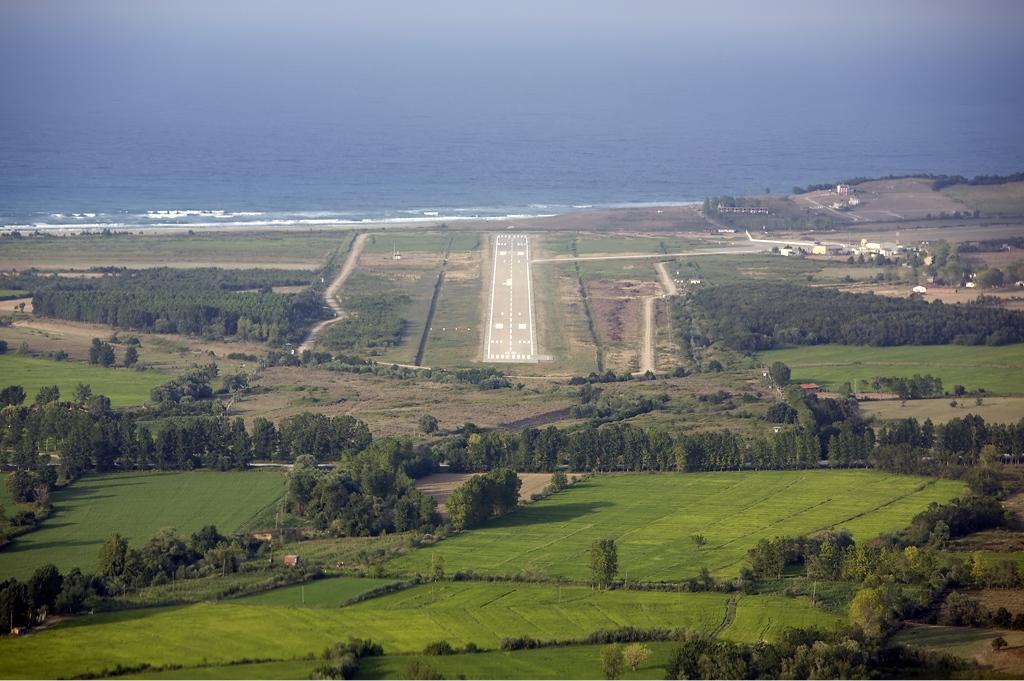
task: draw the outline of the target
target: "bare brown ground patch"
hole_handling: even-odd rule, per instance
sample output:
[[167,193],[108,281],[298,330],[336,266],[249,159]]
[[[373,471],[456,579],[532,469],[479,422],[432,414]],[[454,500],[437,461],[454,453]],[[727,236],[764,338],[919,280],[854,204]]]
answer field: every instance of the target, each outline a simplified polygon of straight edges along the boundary
[[[442,513],[446,513],[446,501],[453,491],[470,478],[481,473],[436,473],[417,480],[415,484],[417,490],[434,498],[438,505],[438,510]],[[522,483],[519,494],[520,503],[529,501],[532,495],[542,492],[551,480],[551,473],[521,473],[516,473]],[[569,474],[570,481],[575,481],[577,474]]]
[[994,252],[972,253],[962,253],[959,257],[975,263],[983,263],[986,265],[994,267],[1003,267],[1024,260],[1024,250],[1013,248]]
[[[1020,288],[998,289],[991,289],[939,287],[925,285],[927,292],[921,295],[922,299],[929,302],[940,300],[944,303],[972,303],[982,296],[994,298],[1001,300],[999,307],[1006,309],[1024,309],[1024,289]],[[890,284],[862,284],[840,288],[853,292],[862,292],[869,291],[879,295],[890,297],[907,297],[911,295],[912,283],[907,283],[897,286]]]
[[638,352],[643,332],[643,297],[657,295],[660,290],[656,283],[628,280],[602,280],[591,280],[587,285],[591,308],[598,337],[604,347],[606,367],[615,370],[636,370],[638,366]]
[[1020,589],[985,589],[969,592],[970,597],[977,599],[983,605],[990,610],[996,610],[1001,607],[1004,607],[1012,613],[1024,612],[1024,590]]
[[72,360],[87,361],[92,338],[109,339],[115,332],[122,340],[134,336],[140,340],[140,364],[160,370],[178,371],[197,363],[217,361],[222,373],[239,370],[245,362],[224,359],[228,353],[241,353],[260,356],[265,353],[267,347],[254,343],[218,341],[210,341],[171,334],[149,334],[117,329],[102,325],[51,319],[39,317],[28,317],[16,321],[13,326],[4,329],[4,339],[13,347],[17,347],[23,341],[28,343],[31,352],[44,354],[64,350]]
[[18,306],[23,303],[26,310],[31,310],[31,305],[32,297],[26,297],[24,298],[19,298],[4,300],[0,301],[0,312],[14,312],[19,310]]
[[894,180],[881,180],[862,183],[854,187],[856,197],[861,200],[861,204],[854,208],[851,213],[873,219],[892,217],[894,213],[905,218],[921,218],[930,213],[935,216],[944,212],[949,214],[965,210],[964,205],[943,194],[932,190],[930,180],[909,178]]
[[[978,532],[956,541],[953,545],[958,551],[983,551],[1006,552],[1024,551],[1024,533],[1002,529]],[[1007,501],[1003,505],[1009,508]]]

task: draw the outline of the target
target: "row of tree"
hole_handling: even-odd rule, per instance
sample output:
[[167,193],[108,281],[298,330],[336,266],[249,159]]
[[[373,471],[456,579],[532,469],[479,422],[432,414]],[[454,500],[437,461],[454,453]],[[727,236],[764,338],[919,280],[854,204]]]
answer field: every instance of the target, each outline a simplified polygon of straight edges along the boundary
[[150,422],[146,414],[113,411],[107,398],[76,390],[80,402],[49,401],[31,406],[0,408],[0,461],[19,471],[11,480],[18,482],[17,498],[27,501],[40,501],[58,476],[69,482],[92,470],[102,472],[118,469],[146,469],[181,470],[209,468],[222,470],[244,468],[255,459],[290,461],[305,453],[318,461],[336,461],[350,454],[357,454],[368,447],[373,439],[365,423],[349,416],[330,417],[319,414],[304,413],[284,418],[279,425],[258,418],[249,432],[241,418],[208,415],[169,417]]

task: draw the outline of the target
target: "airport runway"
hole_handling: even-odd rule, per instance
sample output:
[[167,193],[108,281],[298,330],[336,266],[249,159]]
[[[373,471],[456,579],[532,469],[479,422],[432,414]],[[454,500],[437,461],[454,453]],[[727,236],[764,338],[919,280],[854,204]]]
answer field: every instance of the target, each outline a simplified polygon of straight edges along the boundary
[[494,237],[493,264],[486,344],[485,361],[523,363],[538,361],[534,325],[529,237],[521,234],[499,234]]

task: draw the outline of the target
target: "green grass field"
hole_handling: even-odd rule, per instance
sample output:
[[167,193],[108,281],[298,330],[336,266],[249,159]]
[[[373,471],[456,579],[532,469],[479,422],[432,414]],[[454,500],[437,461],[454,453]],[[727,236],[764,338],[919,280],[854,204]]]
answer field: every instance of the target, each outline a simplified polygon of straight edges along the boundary
[[[629,625],[641,627],[682,627],[712,633],[726,625],[729,594],[598,591],[585,587],[562,587],[504,583],[439,583],[417,587],[343,608],[287,607],[245,604],[231,601],[83,616],[25,638],[0,640],[0,678],[54,678],[100,672],[118,665],[154,665],[213,666],[243,660],[292,660],[320,653],[326,646],[354,635],[380,642],[386,653],[419,652],[427,643],[444,638],[460,648],[471,641],[484,648],[496,648],[505,636],[530,636],[542,639],[564,639],[584,636],[596,630]],[[806,599],[754,595],[737,597],[735,621],[720,633],[727,638],[749,640],[751,636],[773,639],[787,626],[835,627],[842,619],[813,608]],[[180,678],[199,678],[186,669],[176,674]]]
[[956,185],[942,189],[941,193],[964,204],[967,208],[979,210],[987,214],[1013,214],[1018,215],[1024,212],[1024,181],[997,185]]
[[860,408],[863,413],[888,420],[916,417],[920,422],[930,418],[934,423],[941,423],[970,414],[981,416],[988,422],[1012,423],[1024,418],[1024,397],[984,397],[981,405],[976,404],[976,398],[969,397],[956,400],[958,405],[952,407],[950,398],[911,400],[902,403],[898,400],[865,401],[860,404]]
[[[426,663],[446,678],[497,679],[599,679],[603,677],[602,654],[604,645],[576,645],[563,647],[515,651],[494,651],[482,653],[445,656],[407,655],[391,655],[363,659],[355,679],[409,679],[408,668],[414,662]],[[627,667],[621,679],[664,679],[666,665],[673,650],[678,644],[671,642],[653,642],[644,644],[651,650],[651,657],[634,672]]]
[[326,260],[327,256],[351,235],[345,232],[311,232],[307,233],[257,231],[246,233],[213,232],[193,235],[179,234],[120,235],[115,237],[78,236],[5,240],[0,257],[0,269],[35,267],[84,269],[95,266],[118,266],[141,267],[152,266],[301,267],[305,269],[317,269]]
[[165,526],[175,528],[186,536],[211,523],[225,534],[233,532],[261,510],[279,499],[284,490],[284,477],[274,472],[220,472],[197,471],[173,473],[129,473],[87,477],[53,495],[54,512],[39,529],[18,538],[0,552],[0,578],[13,577],[25,580],[39,566],[52,563],[64,571],[76,566],[87,572],[96,569],[99,548],[107,536],[117,531],[135,544],[145,541]]
[[1024,393],[1024,343],[997,347],[948,345],[882,347],[829,345],[796,347],[758,353],[757,358],[767,364],[780,360],[792,369],[791,382],[814,382],[833,389],[848,381],[859,391],[870,391],[870,381],[877,376],[905,376],[931,374],[942,379],[944,391],[952,392],[955,385],[963,385],[969,390],[983,389],[993,393]]
[[[748,551],[760,538],[799,534],[843,526],[862,539],[898,529],[932,501],[946,501],[959,495],[964,488],[960,482],[942,481],[863,470],[840,471],[787,471],[672,474],[621,474],[596,476],[548,499],[523,508],[480,529],[458,535],[391,561],[387,567],[396,573],[428,573],[433,555],[443,558],[446,572],[466,570],[495,575],[516,575],[525,569],[578,580],[589,578],[587,551],[594,540],[607,537],[617,539],[620,576],[633,580],[678,580],[696,576],[703,566],[718,575],[737,575]],[[694,533],[703,533],[708,543],[697,551],[690,538]]]
[[9,352],[0,356],[0,386],[21,385],[26,391],[26,402],[31,403],[40,387],[58,384],[63,399],[70,399],[77,385],[83,383],[90,385],[94,394],[103,394],[110,398],[113,406],[118,407],[142,404],[149,400],[151,388],[171,380],[171,375],[154,371],[143,371],[121,368],[104,368],[83,363],[35,358]]
[[388,585],[393,580],[349,577],[332,577],[287,587],[279,588],[237,599],[233,602],[251,605],[318,608],[335,608],[344,602],[373,589]]
[[29,292],[21,290],[0,289],[0,300],[7,300],[20,298],[26,296]]

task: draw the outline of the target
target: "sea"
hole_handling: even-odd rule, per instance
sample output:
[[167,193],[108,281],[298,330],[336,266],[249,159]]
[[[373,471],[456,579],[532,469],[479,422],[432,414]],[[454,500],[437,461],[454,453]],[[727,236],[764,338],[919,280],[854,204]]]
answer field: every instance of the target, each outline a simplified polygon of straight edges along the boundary
[[608,83],[596,78],[579,83],[550,79],[541,86],[474,83],[471,90],[452,88],[436,93],[397,87],[317,99],[308,86],[297,96],[177,91],[167,98],[150,91],[54,96],[37,105],[8,104],[0,108],[0,229],[98,229],[170,226],[316,227],[329,224],[515,218],[621,206],[699,202],[708,196],[790,192],[794,187],[853,178],[919,173],[998,174],[1024,171],[1024,97],[1017,89],[982,98],[929,87],[926,92],[894,83],[882,90],[814,84],[785,73],[752,88],[712,87],[709,78],[696,83],[640,73]]

